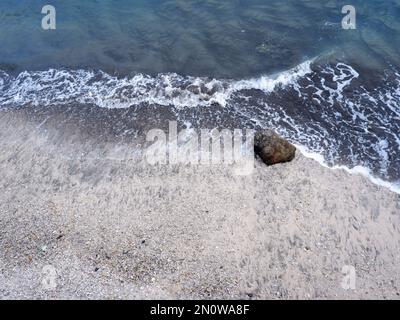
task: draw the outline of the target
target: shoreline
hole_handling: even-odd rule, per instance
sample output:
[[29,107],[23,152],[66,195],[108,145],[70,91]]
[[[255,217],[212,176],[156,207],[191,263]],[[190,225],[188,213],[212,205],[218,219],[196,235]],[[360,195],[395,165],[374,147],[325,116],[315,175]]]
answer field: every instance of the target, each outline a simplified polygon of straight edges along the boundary
[[332,170],[342,170],[352,175],[360,175],[366,178],[374,184],[378,186],[383,187],[397,194],[400,194],[400,182],[396,183],[383,180],[384,179],[377,178],[372,174],[370,169],[366,167],[361,166],[357,166],[353,168],[348,167],[343,165],[339,165],[331,166],[327,165],[322,155],[309,151],[306,146],[303,146],[295,144],[296,147],[301,153],[304,157],[311,159],[319,163],[320,165]]
[[[399,141],[396,136],[400,125],[395,121],[398,117],[397,105],[399,74],[394,70],[372,75],[368,70],[357,64],[347,64],[340,60],[328,65],[311,58],[291,69],[269,76],[231,81],[195,78],[169,74],[149,78],[145,75],[119,79],[101,71],[75,70],[49,70],[38,73],[26,72],[15,78],[7,76],[1,80],[4,96],[0,100],[3,107],[13,106],[30,117],[43,119],[38,125],[50,120],[55,127],[60,127],[52,118],[73,122],[72,118],[83,122],[78,129],[94,136],[96,131],[107,139],[132,139],[133,134],[146,132],[154,128],[164,129],[168,120],[177,120],[181,126],[188,125],[194,128],[253,129],[272,128],[294,144],[306,146],[324,157],[324,161],[313,156],[319,162],[332,168],[339,168],[369,176],[373,182],[387,187],[395,192],[400,193],[399,169],[396,163]],[[98,121],[104,121],[106,128],[99,128]]]
[[[55,135],[64,131],[63,125],[71,126],[71,131],[75,131],[89,139],[89,143],[100,144],[104,142],[118,144],[128,144],[132,143],[139,149],[144,149],[146,132],[156,128],[168,132],[170,121],[177,121],[178,131],[185,129],[192,128],[192,124],[178,119],[179,112],[168,107],[155,105],[135,106],[128,108],[104,108],[93,105],[72,105],[68,107],[63,105],[48,107],[32,107],[28,105],[12,109],[0,109],[0,113],[12,119],[14,116],[28,122],[32,123],[33,127],[53,130]],[[396,182],[385,180],[375,176],[370,168],[360,165],[352,168],[346,165],[329,165],[322,155],[312,151],[306,146],[293,141],[285,133],[277,131],[291,142],[304,157],[311,159],[331,170],[342,170],[352,175],[360,175],[366,178],[376,185],[387,189],[400,195],[400,181]],[[227,129],[232,130],[239,128],[245,129],[241,123],[242,119],[235,119],[231,114],[226,114],[226,118],[220,119],[217,128],[210,114],[221,112],[222,106],[213,105],[208,107],[207,113],[191,110],[190,118],[197,119],[196,128],[216,128],[220,130]],[[147,112],[143,112],[142,106],[146,108]],[[147,117],[148,112],[153,116]],[[184,117],[189,115],[185,113]]]
[[[0,296],[4,299],[20,298],[81,299],[220,299],[399,299],[400,285],[398,248],[400,244],[400,196],[374,184],[364,177],[326,168],[298,153],[294,162],[268,167],[257,161],[252,175],[240,177],[224,166],[206,167],[158,167],[140,166],[132,157],[132,145],[120,136],[101,115],[93,120],[93,126],[82,128],[86,110],[74,116],[57,115],[43,123],[41,116],[22,112],[0,113],[0,172],[3,177],[0,183],[1,270],[0,275]],[[342,288],[343,266],[354,266],[357,278],[355,291]],[[54,287],[45,287],[49,269],[54,271]]]

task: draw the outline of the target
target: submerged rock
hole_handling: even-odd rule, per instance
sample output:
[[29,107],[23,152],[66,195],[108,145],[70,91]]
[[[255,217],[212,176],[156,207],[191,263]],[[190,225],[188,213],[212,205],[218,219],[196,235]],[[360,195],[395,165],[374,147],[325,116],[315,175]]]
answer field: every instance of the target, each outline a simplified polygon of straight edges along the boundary
[[265,164],[269,165],[273,165],[279,163],[289,162],[293,160],[295,156],[296,148],[290,143],[271,130],[264,130],[256,133],[254,141],[254,145],[255,153],[262,159]]

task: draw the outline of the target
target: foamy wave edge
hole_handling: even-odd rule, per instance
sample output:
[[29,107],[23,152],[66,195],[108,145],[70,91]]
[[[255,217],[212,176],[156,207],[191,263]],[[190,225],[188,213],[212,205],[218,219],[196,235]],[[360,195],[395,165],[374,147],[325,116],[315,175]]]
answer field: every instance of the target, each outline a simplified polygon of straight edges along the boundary
[[[260,90],[267,93],[274,91],[277,87],[293,86],[296,90],[297,80],[313,72],[311,67],[316,58],[306,61],[291,69],[275,74],[237,81],[231,80],[219,80],[202,77],[184,77],[173,73],[167,74],[161,74],[155,77],[142,74],[138,74],[132,77],[119,78],[100,71],[51,69],[46,71],[25,71],[14,77],[0,70],[0,107],[18,105],[48,106],[57,104],[66,105],[72,103],[92,104],[105,108],[128,108],[133,105],[143,103],[156,104],[164,106],[174,106],[179,108],[203,106],[208,106],[216,103],[225,107],[234,93],[243,90]],[[305,157],[313,159],[325,167],[335,170],[343,170],[351,174],[357,174],[365,177],[375,184],[386,188],[400,195],[400,183],[392,183],[375,177],[367,167],[358,166],[351,168],[344,166],[329,166],[321,154],[310,151],[306,146],[296,145],[299,150]]]
[[317,162],[324,167],[333,170],[342,170],[352,175],[359,175],[363,176],[372,182],[374,184],[386,188],[395,193],[400,194],[400,183],[391,183],[375,177],[371,172],[369,168],[361,166],[356,166],[352,168],[337,165],[335,166],[329,166],[326,162],[323,156],[317,153],[311,151],[305,146],[295,144],[296,148],[300,151],[302,155],[308,158],[312,159]]
[[270,92],[279,86],[285,86],[295,84],[296,80],[311,72],[311,65],[314,59],[310,59],[291,69],[277,74],[244,80],[220,80],[201,77],[185,77],[174,73],[160,74],[154,77],[142,74],[129,77],[119,78],[100,71],[51,69],[46,71],[25,71],[14,77],[0,71],[0,106],[9,106],[30,104],[36,106],[43,106],[74,103],[91,104],[106,108],[128,108],[133,105],[143,103],[156,104],[164,106],[185,107],[208,106],[214,104],[218,104],[225,107],[234,93],[241,90],[254,89]]

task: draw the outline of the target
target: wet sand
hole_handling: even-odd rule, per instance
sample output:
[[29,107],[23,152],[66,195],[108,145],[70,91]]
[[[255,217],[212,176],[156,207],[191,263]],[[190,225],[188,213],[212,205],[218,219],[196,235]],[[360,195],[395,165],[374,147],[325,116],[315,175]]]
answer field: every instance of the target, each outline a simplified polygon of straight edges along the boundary
[[[374,184],[363,177],[325,168],[298,153],[296,159],[290,163],[269,167],[257,161],[252,175],[236,176],[230,167],[219,166],[155,167],[141,162],[140,140],[133,141],[133,125],[145,131],[159,124],[139,119],[133,110],[57,109],[22,109],[0,112],[0,298],[133,299],[173,298],[226,299],[369,299],[400,298],[400,196]],[[356,269],[356,288],[348,290],[342,288],[342,268],[347,265]],[[168,118],[164,110],[153,114],[152,119]]]

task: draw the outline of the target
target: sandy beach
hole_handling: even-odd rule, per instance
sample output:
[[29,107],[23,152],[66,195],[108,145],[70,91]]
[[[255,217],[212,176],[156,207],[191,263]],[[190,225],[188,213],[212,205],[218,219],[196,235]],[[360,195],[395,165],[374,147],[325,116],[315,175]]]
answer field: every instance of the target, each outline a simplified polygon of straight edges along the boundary
[[[206,166],[154,167],[142,163],[134,142],[113,129],[112,121],[127,119],[112,115],[122,111],[109,111],[106,121],[99,116],[80,114],[36,114],[21,110],[0,112],[0,299],[39,298],[62,299],[310,299],[398,299],[400,294],[400,195],[374,184],[364,177],[326,168],[297,152],[294,162],[268,167],[257,160],[252,175],[236,176],[228,166]],[[353,266],[356,272],[356,289],[345,290],[342,285],[344,266]]]

